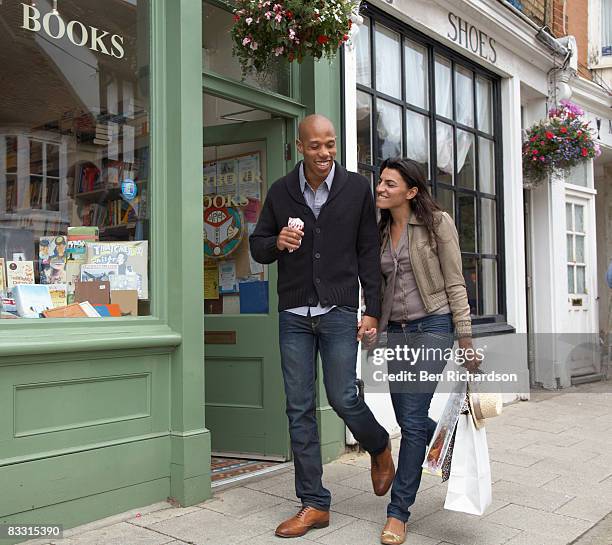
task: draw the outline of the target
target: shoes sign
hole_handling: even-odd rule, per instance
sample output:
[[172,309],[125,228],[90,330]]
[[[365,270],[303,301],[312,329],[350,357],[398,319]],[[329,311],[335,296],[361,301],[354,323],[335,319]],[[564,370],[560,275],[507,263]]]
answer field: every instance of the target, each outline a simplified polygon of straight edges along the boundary
[[124,37],[116,34],[111,35],[108,31],[102,30],[90,25],[86,26],[82,22],[75,20],[66,23],[55,10],[43,14],[34,6],[22,2],[23,12],[23,23],[21,28],[34,32],[45,32],[51,39],[59,40],[66,36],[70,42],[79,47],[87,47],[94,51],[120,59],[124,57],[125,53],[123,45]]
[[496,44],[495,40],[484,32],[455,14],[449,11],[448,20],[452,29],[446,34],[449,39],[492,63],[496,63],[497,57]]

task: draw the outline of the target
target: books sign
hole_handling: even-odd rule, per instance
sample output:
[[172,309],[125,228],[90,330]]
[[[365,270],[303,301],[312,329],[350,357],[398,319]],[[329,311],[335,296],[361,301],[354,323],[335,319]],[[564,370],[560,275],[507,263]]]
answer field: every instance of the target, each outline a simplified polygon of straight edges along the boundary
[[66,23],[61,17],[57,11],[53,10],[42,15],[40,11],[33,5],[22,3],[23,11],[23,24],[20,28],[34,32],[43,32],[52,39],[59,40],[66,36],[71,43],[79,47],[87,47],[94,51],[120,59],[124,57],[125,53],[123,45],[124,37],[116,34],[111,36],[109,32],[92,26],[86,26],[82,22],[75,20]]

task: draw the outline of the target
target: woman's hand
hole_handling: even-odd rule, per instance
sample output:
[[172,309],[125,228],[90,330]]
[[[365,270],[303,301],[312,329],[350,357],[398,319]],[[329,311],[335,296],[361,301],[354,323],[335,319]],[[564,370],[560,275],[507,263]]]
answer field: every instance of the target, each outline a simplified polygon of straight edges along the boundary
[[483,359],[481,355],[477,353],[473,347],[472,338],[470,337],[463,337],[458,340],[458,345],[460,349],[462,349],[465,361],[463,366],[467,371],[472,372],[477,371],[482,362]]
[[365,348],[369,348],[375,344],[377,337],[377,330],[378,320],[374,318],[367,316],[363,316],[362,320],[358,324],[358,332],[357,341],[363,341]]

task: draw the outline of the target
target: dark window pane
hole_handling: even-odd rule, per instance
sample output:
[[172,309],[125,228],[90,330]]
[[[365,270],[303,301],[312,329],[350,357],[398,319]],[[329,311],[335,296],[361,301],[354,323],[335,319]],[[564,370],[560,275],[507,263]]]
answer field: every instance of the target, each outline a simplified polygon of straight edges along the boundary
[[358,32],[354,40],[355,44],[356,60],[356,82],[369,87],[371,86],[370,34],[370,22],[369,18],[364,18],[363,24],[358,26]]
[[[17,137],[11,136],[7,136],[5,140],[6,160],[6,173],[17,173],[17,160],[18,142]],[[2,137],[0,137],[0,146],[2,141]]]
[[378,112],[377,121],[378,147],[378,159],[382,160],[386,158],[401,156],[402,152],[402,112],[400,107],[383,100],[377,100],[377,107]]
[[457,129],[457,172],[458,170],[457,183],[458,186],[470,189],[475,189],[475,139],[473,134]]
[[496,204],[494,200],[486,198],[481,198],[481,253],[488,254],[496,254],[497,250],[496,239]]
[[436,100],[436,113],[451,119],[452,117],[452,96],[451,73],[451,64],[449,60],[440,56],[436,56],[435,61],[435,78]]
[[497,262],[492,259],[482,258],[482,286],[483,308],[483,315],[494,315],[498,313],[497,288]]
[[59,177],[59,146],[52,144],[46,144],[46,172],[48,177]]
[[454,206],[454,191],[449,189],[443,188],[438,185],[437,194],[437,201],[443,210],[449,213],[453,218],[455,217]]
[[436,133],[437,143],[437,169],[436,176],[437,180],[452,185],[454,181],[453,138],[453,127],[443,122],[436,122],[437,129]]
[[428,109],[428,73],[427,52],[426,48],[415,43],[409,40],[405,40],[404,45],[405,68],[406,84],[406,101],[409,103],[424,109]]
[[425,116],[408,110],[406,116],[406,130],[407,138],[406,145],[407,149],[406,156],[420,164],[427,178],[430,176],[429,163],[429,119]]
[[377,90],[388,95],[401,99],[401,80],[400,76],[401,72],[400,35],[379,24],[378,24],[375,31],[376,49],[376,86]]
[[471,71],[460,66],[456,66],[455,77],[455,99],[456,121],[465,125],[472,127],[474,126],[473,84],[473,75]]
[[357,90],[357,109],[356,113],[357,123],[357,135],[358,157],[359,162],[368,164],[372,163],[372,129],[371,131],[372,122],[371,113],[372,115],[371,99],[370,95]]
[[43,146],[42,142],[33,140],[30,143],[30,174],[43,174]]
[[468,302],[470,307],[470,311],[472,315],[478,315],[478,277],[477,260],[473,257],[463,257],[462,261],[463,263],[463,273],[465,281],[468,298]]
[[475,199],[472,195],[464,195],[458,194],[459,216],[459,238],[461,250],[465,252],[476,252],[476,222]]
[[494,148],[494,143],[486,138],[479,137],[479,183],[480,185],[479,190],[486,193],[495,194],[495,171]]

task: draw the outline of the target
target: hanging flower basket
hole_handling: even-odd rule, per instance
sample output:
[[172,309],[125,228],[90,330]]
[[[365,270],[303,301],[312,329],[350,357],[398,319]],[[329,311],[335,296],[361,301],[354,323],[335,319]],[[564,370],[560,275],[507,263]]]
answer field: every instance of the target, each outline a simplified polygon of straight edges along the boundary
[[562,99],[559,106],[550,110],[547,119],[534,125],[527,131],[522,150],[523,166],[523,172],[526,185],[531,187],[540,183],[554,173],[565,172],[585,161],[599,156],[601,152],[598,143],[595,139],[589,123],[583,120],[584,111],[572,102]]
[[359,1],[353,0],[312,1],[282,0],[277,1],[237,0],[234,12],[234,23],[231,32],[234,43],[234,54],[238,57],[245,75],[249,72],[267,73],[280,58],[285,58],[290,62],[296,61],[300,63],[307,55],[318,59],[324,57],[333,58],[339,47],[348,41],[352,24],[351,15],[357,8]]

